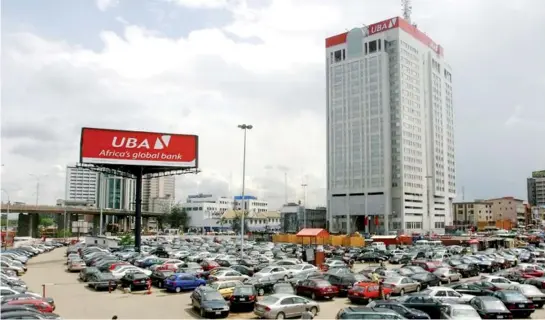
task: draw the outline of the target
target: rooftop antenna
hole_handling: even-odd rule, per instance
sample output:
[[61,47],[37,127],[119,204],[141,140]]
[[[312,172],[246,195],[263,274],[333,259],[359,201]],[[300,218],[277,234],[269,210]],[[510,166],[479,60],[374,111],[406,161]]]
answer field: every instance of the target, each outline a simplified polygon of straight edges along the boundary
[[403,16],[404,19],[411,24],[416,27],[416,24],[412,23],[411,19],[412,7],[411,0],[401,0],[401,1]]

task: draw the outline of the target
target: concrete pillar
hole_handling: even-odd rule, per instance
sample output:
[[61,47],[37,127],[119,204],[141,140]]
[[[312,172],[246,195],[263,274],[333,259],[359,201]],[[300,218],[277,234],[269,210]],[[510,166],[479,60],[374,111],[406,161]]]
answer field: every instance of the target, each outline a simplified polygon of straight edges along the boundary
[[92,222],[93,224],[93,235],[99,235],[101,233],[100,228],[100,216],[98,215],[94,215],[93,218]]
[[17,234],[17,236],[24,237],[30,236],[30,232],[29,228],[30,224],[30,216],[27,214],[20,213],[18,217]]
[[55,217],[55,222],[57,226],[58,230],[63,230],[65,227],[65,215],[63,214],[57,214]]
[[147,232],[148,230],[149,232],[149,218],[147,217],[143,217],[142,220],[142,227],[143,227],[142,229]]

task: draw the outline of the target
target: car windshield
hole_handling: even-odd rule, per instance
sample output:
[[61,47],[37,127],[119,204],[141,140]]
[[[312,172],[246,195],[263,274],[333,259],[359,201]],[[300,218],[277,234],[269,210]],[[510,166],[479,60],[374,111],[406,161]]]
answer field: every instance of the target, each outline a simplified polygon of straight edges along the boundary
[[321,288],[328,287],[332,285],[327,281],[315,281],[316,285],[316,287]]
[[276,303],[279,299],[279,298],[271,296],[266,296],[266,297],[262,299],[260,303],[267,305],[271,305]]
[[224,301],[224,299],[222,295],[218,292],[210,291],[212,292],[207,292],[203,293],[203,300],[206,301],[214,301],[219,300]]
[[271,267],[267,267],[263,269],[259,272],[262,273],[269,273],[271,272],[273,268]]
[[254,295],[253,288],[248,286],[243,286],[245,287],[236,287],[234,291],[234,294],[237,295]]
[[505,310],[506,308],[504,304],[499,300],[486,300],[484,301],[483,302],[486,310]]
[[530,294],[535,295],[533,294],[541,295],[542,293],[541,291],[534,286],[533,285],[530,285],[526,286],[521,286],[521,291],[525,294]]
[[517,301],[526,300],[525,296],[518,292],[514,291],[503,291],[503,293],[508,301]]
[[476,310],[470,307],[468,308],[459,308],[455,307],[452,312],[452,315],[455,317],[466,318],[480,318],[480,317],[476,311]]

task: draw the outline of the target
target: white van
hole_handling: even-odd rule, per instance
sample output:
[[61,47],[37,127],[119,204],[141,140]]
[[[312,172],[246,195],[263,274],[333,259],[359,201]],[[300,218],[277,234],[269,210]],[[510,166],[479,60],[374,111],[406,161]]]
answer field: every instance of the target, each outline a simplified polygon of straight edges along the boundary
[[371,243],[370,247],[374,249],[382,250],[386,250],[386,246],[384,242],[375,242]]

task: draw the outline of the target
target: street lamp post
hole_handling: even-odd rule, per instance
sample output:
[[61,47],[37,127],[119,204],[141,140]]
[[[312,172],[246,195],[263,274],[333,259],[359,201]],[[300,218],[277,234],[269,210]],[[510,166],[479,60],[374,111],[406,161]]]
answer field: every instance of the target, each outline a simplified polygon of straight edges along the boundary
[[306,207],[307,196],[306,189],[307,185],[308,184],[304,183],[300,185],[303,187],[303,195],[304,199],[303,203],[304,205],[303,210],[303,218],[304,222],[303,224],[303,228],[307,228],[307,224]]
[[30,173],[30,176],[34,177],[36,180],[36,196],[35,203],[36,207],[38,206],[39,202],[40,181],[41,178],[47,176],[47,174],[36,174]]
[[239,127],[238,128],[242,129],[244,133],[243,148],[243,158],[242,181],[242,192],[241,197],[242,195],[241,202],[242,213],[241,222],[241,258],[243,258],[244,248],[243,249],[244,241],[244,230],[245,208],[245,198],[244,200],[245,187],[246,153],[246,138],[247,130],[251,130],[253,127],[252,125],[242,124],[237,126]]

